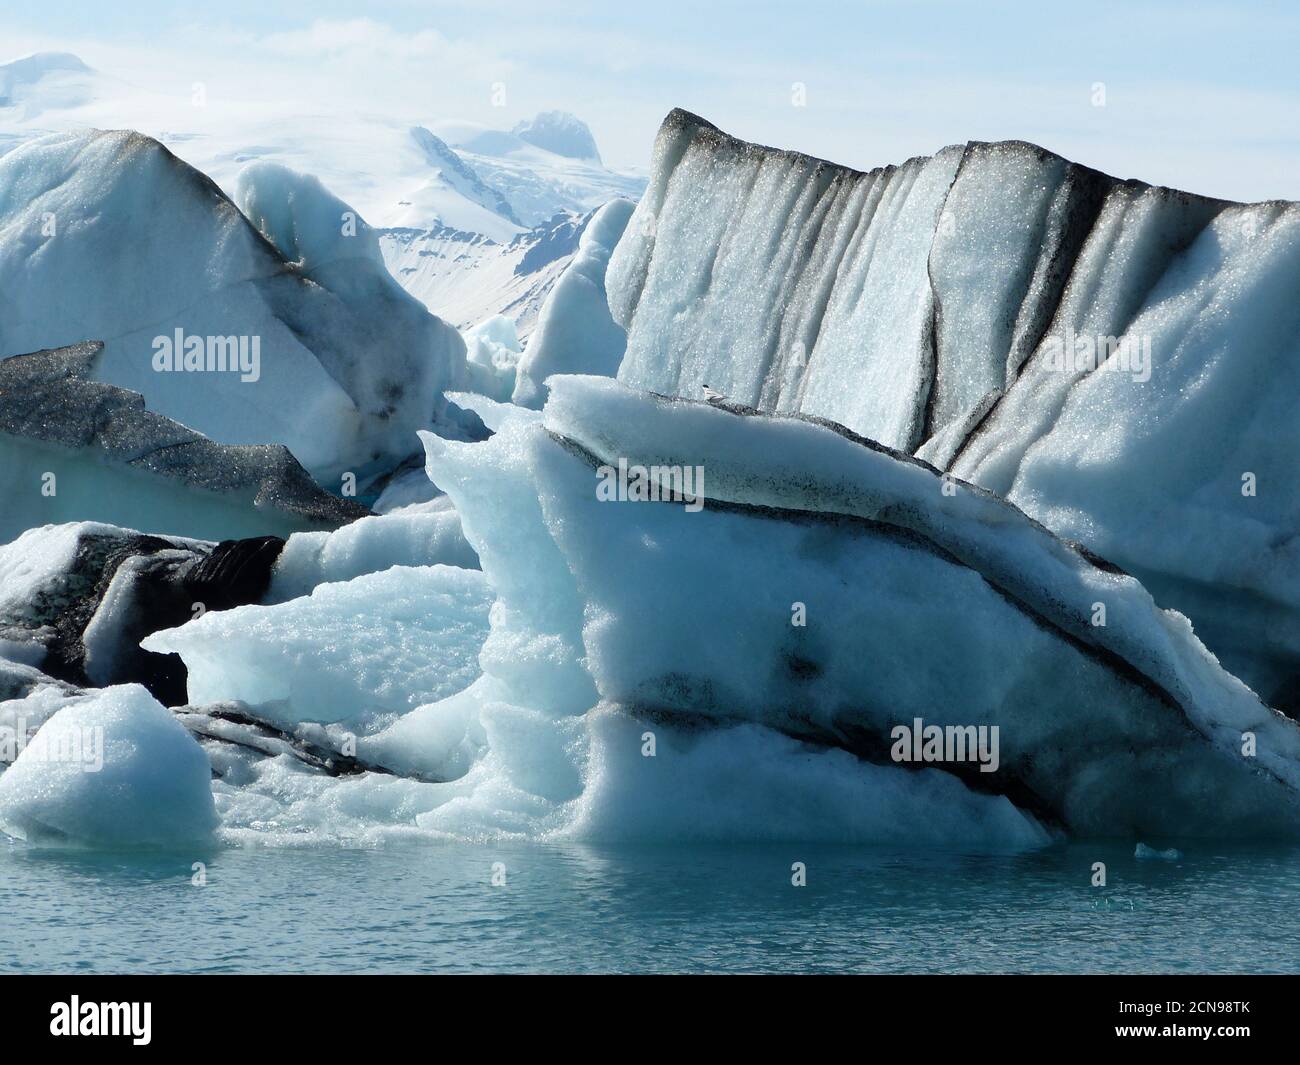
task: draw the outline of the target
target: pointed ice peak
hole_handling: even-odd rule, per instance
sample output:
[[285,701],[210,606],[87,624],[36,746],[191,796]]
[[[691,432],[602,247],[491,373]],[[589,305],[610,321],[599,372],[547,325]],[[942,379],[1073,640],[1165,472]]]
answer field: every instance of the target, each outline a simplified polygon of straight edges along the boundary
[[542,112],[532,119],[519,122],[511,132],[521,139],[536,146],[565,157],[601,162],[594,138],[587,124],[570,113],[561,111]]

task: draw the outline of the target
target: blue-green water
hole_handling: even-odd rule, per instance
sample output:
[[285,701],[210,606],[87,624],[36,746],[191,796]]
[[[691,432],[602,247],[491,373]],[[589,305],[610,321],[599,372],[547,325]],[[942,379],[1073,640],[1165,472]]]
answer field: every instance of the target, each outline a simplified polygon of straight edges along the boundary
[[[1173,862],[1134,859],[1132,846],[1074,844],[1020,856],[932,856],[804,846],[644,847],[455,845],[391,846],[378,850],[217,850],[205,855],[207,885],[192,884],[194,855],[132,856],[50,851],[0,843],[0,972],[374,972],[843,971],[870,972],[1300,972],[1300,849],[1204,846]],[[1091,888],[1092,863],[1106,862],[1108,886]],[[807,887],[791,886],[791,863],[806,863]]]

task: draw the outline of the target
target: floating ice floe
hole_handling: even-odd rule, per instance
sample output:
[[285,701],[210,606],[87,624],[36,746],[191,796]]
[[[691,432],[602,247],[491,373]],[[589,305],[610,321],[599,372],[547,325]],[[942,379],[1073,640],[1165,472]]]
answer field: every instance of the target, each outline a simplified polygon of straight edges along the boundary
[[1177,848],[1170,848],[1163,850],[1155,849],[1144,843],[1138,842],[1135,848],[1134,857],[1141,860],[1153,860],[1176,861],[1181,860],[1183,856]]
[[70,843],[102,847],[179,846],[210,840],[217,823],[211,787],[211,768],[208,757],[177,719],[136,684],[100,690],[57,711],[40,728],[0,778],[0,830],[35,844]]

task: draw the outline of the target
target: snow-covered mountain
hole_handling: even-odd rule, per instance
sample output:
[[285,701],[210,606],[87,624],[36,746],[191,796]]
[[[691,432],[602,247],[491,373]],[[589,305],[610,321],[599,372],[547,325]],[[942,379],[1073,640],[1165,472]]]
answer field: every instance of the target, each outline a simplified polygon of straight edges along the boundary
[[534,119],[518,122],[511,132],[522,140],[561,156],[600,163],[600,155],[589,127],[574,115],[559,111],[539,113]]
[[[446,121],[434,123],[430,128],[459,154],[489,185],[502,192],[524,224],[536,227],[562,212],[585,214],[616,197],[638,199],[645,187],[645,178],[641,174],[612,171],[602,165],[593,139],[584,123],[572,116],[552,112],[548,122],[507,133],[473,123]],[[569,130],[569,136],[559,135],[562,130]],[[589,151],[591,155],[576,154]]]
[[502,243],[480,233],[440,226],[429,229],[391,228],[380,232],[380,246],[388,269],[405,289],[456,327],[465,329],[499,313],[514,319],[519,338],[531,336],[547,295],[576,252],[590,215],[561,214]]
[[[520,124],[528,138],[476,126],[476,151],[442,133],[444,116],[399,116],[338,112],[321,113],[288,104],[209,97],[201,86],[188,95],[158,93],[97,71],[69,53],[41,53],[0,65],[0,152],[37,134],[93,128],[131,128],[154,137],[230,192],[241,168],[252,160],[272,161],[314,176],[376,227],[447,228],[486,235],[501,243],[561,212],[587,213],[616,196],[637,196],[645,179],[603,167],[588,127],[575,117],[554,111]],[[463,133],[464,123],[449,127]]]
[[52,53],[33,54],[0,66],[0,107],[21,109],[26,116],[31,117],[46,109],[74,108],[89,102],[95,96],[97,79],[94,71],[72,53]]

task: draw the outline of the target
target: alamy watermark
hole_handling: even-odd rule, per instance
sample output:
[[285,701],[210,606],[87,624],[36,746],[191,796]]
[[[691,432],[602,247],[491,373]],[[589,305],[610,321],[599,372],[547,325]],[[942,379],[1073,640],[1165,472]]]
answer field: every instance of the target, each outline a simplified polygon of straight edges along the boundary
[[51,1019],[49,1029],[51,1036],[94,1036],[131,1037],[133,1045],[143,1046],[151,1043],[151,1002],[83,1002],[74,994],[69,1001],[57,1001],[50,1006]]
[[54,763],[66,763],[80,766],[87,774],[102,771],[104,752],[104,733],[102,727],[80,728],[41,729],[29,740],[26,719],[18,718],[13,726],[0,725],[0,763],[11,764],[25,752],[28,761],[35,760]]
[[980,772],[988,773],[995,772],[999,765],[999,726],[977,725],[925,725],[922,718],[915,718],[911,725],[903,724],[894,726],[889,733],[893,742],[890,753],[892,761],[901,763],[962,762],[979,762]]
[[177,327],[172,335],[158,335],[152,342],[153,352],[152,365],[155,372],[226,372],[239,373],[241,382],[256,382],[260,377],[260,336],[236,335],[186,335],[181,327]]
[[1152,340],[1150,334],[1113,336],[1077,334],[1071,328],[1062,335],[1048,335],[1042,342],[1044,350],[1047,370],[1058,372],[1090,372],[1098,369],[1111,372],[1130,373],[1136,383],[1143,383],[1150,379],[1151,373]]
[[604,502],[614,501],[618,502],[665,501],[684,502],[686,511],[697,512],[704,506],[704,466],[653,465],[649,466],[629,464],[626,458],[619,458],[617,466],[603,465],[598,468],[596,494],[598,500]]

